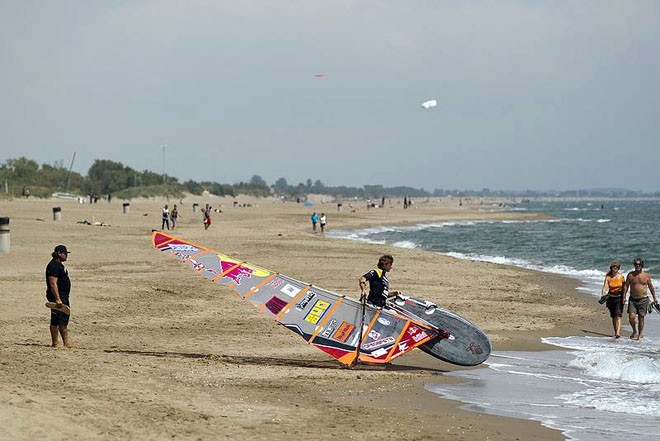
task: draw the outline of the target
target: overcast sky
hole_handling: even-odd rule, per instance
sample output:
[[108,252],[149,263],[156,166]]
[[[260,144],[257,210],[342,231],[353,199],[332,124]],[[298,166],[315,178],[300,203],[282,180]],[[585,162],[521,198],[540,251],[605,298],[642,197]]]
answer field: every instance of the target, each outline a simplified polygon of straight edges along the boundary
[[[76,151],[75,171],[85,174],[95,159],[112,159],[139,170],[163,171],[179,178],[234,183],[259,175],[271,184],[283,176],[290,184],[319,179],[326,185],[403,185],[425,188],[564,190],[580,188],[619,187],[647,191],[660,191],[660,1],[592,1],[288,0],[198,0],[64,1],[0,0],[0,163],[22,155],[48,165],[60,161],[67,167]],[[425,111],[420,103],[436,98],[439,106]]]

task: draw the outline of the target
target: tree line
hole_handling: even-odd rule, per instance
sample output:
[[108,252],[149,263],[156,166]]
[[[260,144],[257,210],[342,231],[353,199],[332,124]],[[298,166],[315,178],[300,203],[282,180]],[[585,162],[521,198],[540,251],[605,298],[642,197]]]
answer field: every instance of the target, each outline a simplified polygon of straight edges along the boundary
[[20,196],[24,188],[30,189],[30,195],[38,197],[49,197],[55,192],[65,192],[80,195],[111,195],[125,199],[158,196],[181,197],[187,192],[198,196],[205,192],[220,196],[235,196],[243,194],[265,197],[270,196],[284,196],[290,198],[303,198],[310,194],[324,194],[340,198],[371,198],[392,197],[396,198],[411,197],[512,197],[531,198],[552,196],[557,197],[660,197],[660,192],[649,193],[619,188],[553,191],[512,191],[484,189],[480,190],[436,189],[432,192],[407,186],[385,187],[381,185],[366,185],[362,187],[326,186],[319,180],[310,180],[292,185],[282,176],[271,185],[258,175],[253,175],[249,181],[230,184],[207,181],[188,180],[182,183],[175,177],[146,170],[138,171],[119,162],[103,159],[96,159],[85,176],[67,169],[62,162],[40,165],[32,159],[21,157],[7,160],[0,167],[0,195]]
[[36,161],[23,157],[6,160],[0,167],[0,193],[16,196],[22,195],[23,189],[29,189],[31,197],[49,197],[56,192],[72,193],[78,195],[107,195],[127,199],[142,197],[163,196],[182,197],[185,192],[197,195],[207,192],[220,196],[235,196],[243,194],[265,197],[274,195],[292,198],[302,198],[311,193],[343,197],[378,198],[383,197],[427,197],[432,195],[423,189],[419,189],[403,186],[386,188],[381,185],[367,185],[360,187],[337,186],[333,187],[324,185],[320,180],[309,180],[291,186],[283,176],[270,185],[259,175],[253,175],[249,181],[230,184],[207,181],[188,180],[182,183],[175,177],[146,170],[139,171],[119,162],[103,159],[96,159],[85,176],[66,168],[62,162],[39,165]]

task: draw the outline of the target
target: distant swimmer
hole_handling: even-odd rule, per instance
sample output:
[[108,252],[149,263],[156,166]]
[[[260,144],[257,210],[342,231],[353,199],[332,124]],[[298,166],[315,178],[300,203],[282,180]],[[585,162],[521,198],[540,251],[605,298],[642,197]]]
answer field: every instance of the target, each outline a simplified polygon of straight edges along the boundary
[[[626,282],[624,289],[624,296],[629,289],[629,302],[628,307],[629,321],[632,328],[633,332],[630,338],[639,340],[643,337],[644,323],[644,319],[648,309],[649,303],[647,288],[651,293],[655,304],[659,303],[649,274],[643,271],[644,263],[642,259],[638,257],[633,262],[634,270],[627,275]],[[638,319],[638,328],[636,322],[636,315]]]
[[625,299],[624,292],[625,280],[623,274],[619,273],[620,265],[619,261],[612,261],[608,273],[606,274],[601,294],[600,304],[606,302],[606,305],[609,310],[613,325],[615,338],[620,338],[623,309]]
[[[374,306],[380,308],[384,307],[388,298],[401,294],[401,291],[389,291],[389,280],[386,274],[392,270],[393,262],[393,257],[390,255],[382,255],[379,260],[376,268],[371,270],[362,276],[359,280],[359,286],[361,290],[361,300],[364,300]],[[369,285],[369,289],[367,291],[367,281]]]

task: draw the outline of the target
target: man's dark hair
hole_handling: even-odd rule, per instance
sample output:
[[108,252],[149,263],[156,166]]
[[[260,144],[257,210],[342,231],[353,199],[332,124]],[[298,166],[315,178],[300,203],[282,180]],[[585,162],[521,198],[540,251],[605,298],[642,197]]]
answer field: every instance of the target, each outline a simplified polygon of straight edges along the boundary
[[379,269],[384,269],[384,266],[389,263],[393,263],[393,256],[389,255],[384,255],[379,258],[378,265],[377,265]]
[[644,262],[641,258],[637,257],[639,258],[634,259],[633,264],[634,266],[637,262],[638,263],[642,266],[640,267],[644,267]]

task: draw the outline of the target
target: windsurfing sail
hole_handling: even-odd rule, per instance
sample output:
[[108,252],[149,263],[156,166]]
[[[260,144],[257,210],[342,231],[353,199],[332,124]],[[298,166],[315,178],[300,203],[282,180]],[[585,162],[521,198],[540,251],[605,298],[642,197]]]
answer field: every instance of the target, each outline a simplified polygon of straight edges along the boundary
[[156,230],[152,235],[153,245],[168,257],[175,259],[215,284],[232,288],[244,300],[248,301],[275,321],[299,335],[310,344],[347,366],[353,366],[357,361],[372,364],[385,364],[440,336],[435,328],[391,311],[379,310],[367,305],[362,319],[362,305],[357,301],[261,267],[237,260],[207,248]]

